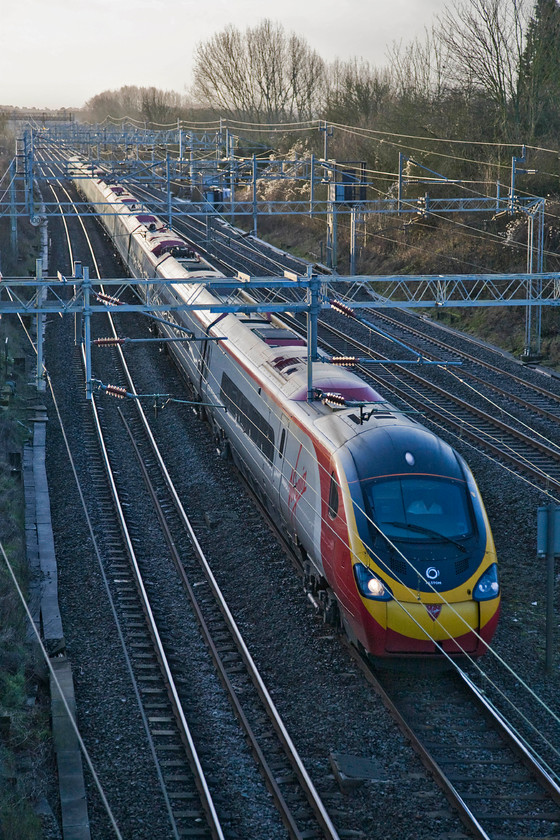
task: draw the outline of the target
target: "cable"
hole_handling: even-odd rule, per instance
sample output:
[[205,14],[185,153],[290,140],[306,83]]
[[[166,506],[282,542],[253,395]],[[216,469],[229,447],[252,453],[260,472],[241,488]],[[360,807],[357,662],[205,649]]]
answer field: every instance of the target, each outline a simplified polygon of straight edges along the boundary
[[[291,466],[293,471],[295,469],[297,475],[297,465],[292,464]],[[254,456],[248,449],[247,454],[252,458],[254,458]],[[304,504],[306,504],[308,500],[304,500]],[[206,377],[206,381],[210,384],[208,379]],[[212,376],[214,375],[212,371]],[[254,387],[254,386],[255,385],[251,386]],[[216,385],[217,387],[217,382]],[[314,492],[316,492],[315,490]],[[326,524],[328,524],[327,522]],[[374,522],[373,524],[375,524]],[[541,700],[540,702],[542,702]]]
[[48,654],[44,646],[32,615],[11,564],[8,558],[3,545],[0,540],[0,551],[28,620],[28,624],[32,629],[43,658],[59,694],[68,717],[69,722],[76,736],[81,750],[90,771],[115,834],[118,840],[122,840],[122,836],[100,780],[94,766],[88,750],[82,738],[73,714],[68,704],[64,690],[59,681]]

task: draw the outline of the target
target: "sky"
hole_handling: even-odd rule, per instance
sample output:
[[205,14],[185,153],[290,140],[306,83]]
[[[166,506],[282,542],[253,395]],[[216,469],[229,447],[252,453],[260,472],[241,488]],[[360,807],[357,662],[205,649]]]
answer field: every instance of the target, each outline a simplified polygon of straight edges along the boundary
[[47,108],[78,108],[94,95],[126,85],[151,86],[186,94],[192,85],[192,57],[195,46],[231,24],[241,30],[259,23],[264,17],[280,23],[288,33],[296,32],[327,61],[361,56],[378,67],[385,65],[387,48],[395,41],[407,42],[418,36],[423,38],[424,30],[450,0],[337,0],[335,4],[316,0],[162,0],[20,0],[3,4],[0,26],[0,105]]

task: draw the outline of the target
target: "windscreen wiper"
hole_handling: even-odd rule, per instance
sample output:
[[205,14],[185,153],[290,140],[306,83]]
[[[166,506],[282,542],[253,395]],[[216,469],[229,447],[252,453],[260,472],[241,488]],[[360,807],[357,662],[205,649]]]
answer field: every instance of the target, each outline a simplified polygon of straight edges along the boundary
[[426,534],[448,542],[456,546],[461,551],[464,553],[467,551],[466,547],[452,538],[436,531],[422,526],[408,523],[391,521],[384,524],[386,524],[401,528],[403,528]]

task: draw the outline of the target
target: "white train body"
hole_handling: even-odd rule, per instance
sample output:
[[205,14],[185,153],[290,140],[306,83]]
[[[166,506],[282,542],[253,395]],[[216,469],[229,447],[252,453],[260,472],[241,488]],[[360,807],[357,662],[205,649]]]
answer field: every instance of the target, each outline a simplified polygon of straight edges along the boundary
[[[366,383],[350,371],[324,362],[313,363],[313,386],[318,389],[370,404],[372,418],[361,424],[357,409],[334,410],[318,400],[307,402],[307,348],[304,341],[273,316],[210,313],[207,309],[169,312],[167,317],[201,337],[224,336],[222,341],[169,343],[170,349],[201,402],[220,407],[207,409],[218,443],[226,443],[276,522],[301,551],[311,588],[327,608],[339,609],[345,630],[374,655],[438,654],[442,648],[452,654],[468,651],[472,655],[481,654],[496,625],[499,601],[497,590],[477,598],[471,594],[492,576],[496,563],[494,547],[484,509],[468,467],[452,449],[427,430],[390,406]],[[137,199],[120,186],[106,182],[100,172],[85,178],[86,170],[75,161],[76,185],[96,210],[128,268],[135,277],[184,280],[179,286],[149,286],[153,303],[220,304],[219,280],[224,276],[191,250],[191,246],[145,209]],[[412,570],[383,545],[371,523],[372,512],[368,506],[372,480],[382,481],[396,473],[410,488],[429,478],[436,492],[443,481],[449,495],[456,494],[465,522],[462,536],[429,544],[425,536],[398,533],[394,539],[402,553],[415,555]],[[440,589],[426,583],[425,571],[436,568]],[[377,595],[363,586],[372,578],[381,586]],[[161,326],[162,332],[175,337],[179,333],[171,326]],[[207,285],[192,283],[193,278],[205,278]]]

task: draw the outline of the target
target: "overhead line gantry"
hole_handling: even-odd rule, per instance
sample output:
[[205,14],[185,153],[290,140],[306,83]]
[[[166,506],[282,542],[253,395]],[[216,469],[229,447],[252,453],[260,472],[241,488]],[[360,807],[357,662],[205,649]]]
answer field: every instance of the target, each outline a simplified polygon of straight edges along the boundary
[[[512,160],[510,189],[497,182],[495,196],[469,196],[431,197],[427,192],[413,199],[403,197],[408,184],[455,185],[459,184],[400,154],[395,196],[373,200],[367,196],[368,184],[364,165],[358,161],[340,161],[314,157],[275,160],[271,155],[243,157],[237,152],[238,138],[227,128],[197,132],[184,130],[180,124],[157,131],[147,126],[88,126],[76,122],[26,130],[18,143],[15,167],[11,182],[23,181],[23,199],[12,188],[0,208],[0,213],[27,214],[35,224],[50,216],[97,215],[97,209],[84,204],[41,199],[40,211],[35,198],[34,184],[76,177],[71,161],[72,155],[85,155],[94,176],[155,188],[156,196],[149,201],[149,210],[166,219],[171,228],[174,218],[193,217],[207,220],[251,218],[252,232],[256,236],[259,216],[303,215],[325,219],[327,228],[326,267],[337,270],[337,226],[339,217],[350,217],[350,274],[355,275],[358,235],[367,218],[383,215],[414,218],[481,212],[493,216],[521,214],[527,218],[527,274],[534,274],[537,293],[544,264],[544,198],[516,193],[516,174],[530,171],[519,167],[526,159],[525,147]],[[257,183],[295,179],[307,190],[308,198],[297,200],[267,200],[258,195]],[[525,358],[541,351],[541,305],[527,304],[525,334]],[[403,163],[411,162],[423,171],[421,176],[404,175]],[[40,151],[49,151],[49,164],[40,160]],[[326,123],[320,128],[325,134],[325,148],[329,128]],[[475,297],[476,306],[490,305]],[[406,294],[401,306],[411,306]],[[237,194],[244,187],[247,195],[242,198]],[[474,275],[452,275],[467,278]]]
[[[189,280],[189,284],[199,284],[211,290],[216,285],[220,293],[256,289],[290,288],[303,291],[301,300],[284,303],[247,303],[225,297],[210,304],[192,303],[154,303],[151,298],[158,287],[175,285],[185,281],[156,278],[90,278],[89,269],[76,264],[74,276],[68,278],[59,273],[56,278],[43,276],[41,260],[37,260],[36,278],[0,278],[0,316],[11,314],[35,317],[37,324],[37,384],[40,390],[44,387],[43,350],[43,323],[45,315],[75,314],[82,326],[74,332],[85,346],[87,392],[91,397],[91,350],[90,323],[92,314],[109,312],[113,315],[135,312],[156,318],[172,311],[207,310],[216,313],[255,313],[280,314],[287,311],[306,313],[308,328],[308,396],[312,398],[312,361],[318,360],[317,323],[321,310],[332,309],[346,315],[359,315],[360,310],[382,308],[427,308],[487,306],[516,306],[535,307],[560,305],[560,272],[521,275],[499,274],[486,275],[350,276],[315,275],[299,276],[287,271],[285,277],[249,277],[244,274],[232,279],[224,278],[211,281],[206,278]],[[337,287],[363,285],[375,297],[367,301],[333,299],[333,278]],[[413,359],[395,360],[400,364],[428,364],[416,351],[411,351]],[[123,295],[130,289],[133,303],[125,301]],[[172,322],[174,329],[182,329]]]

